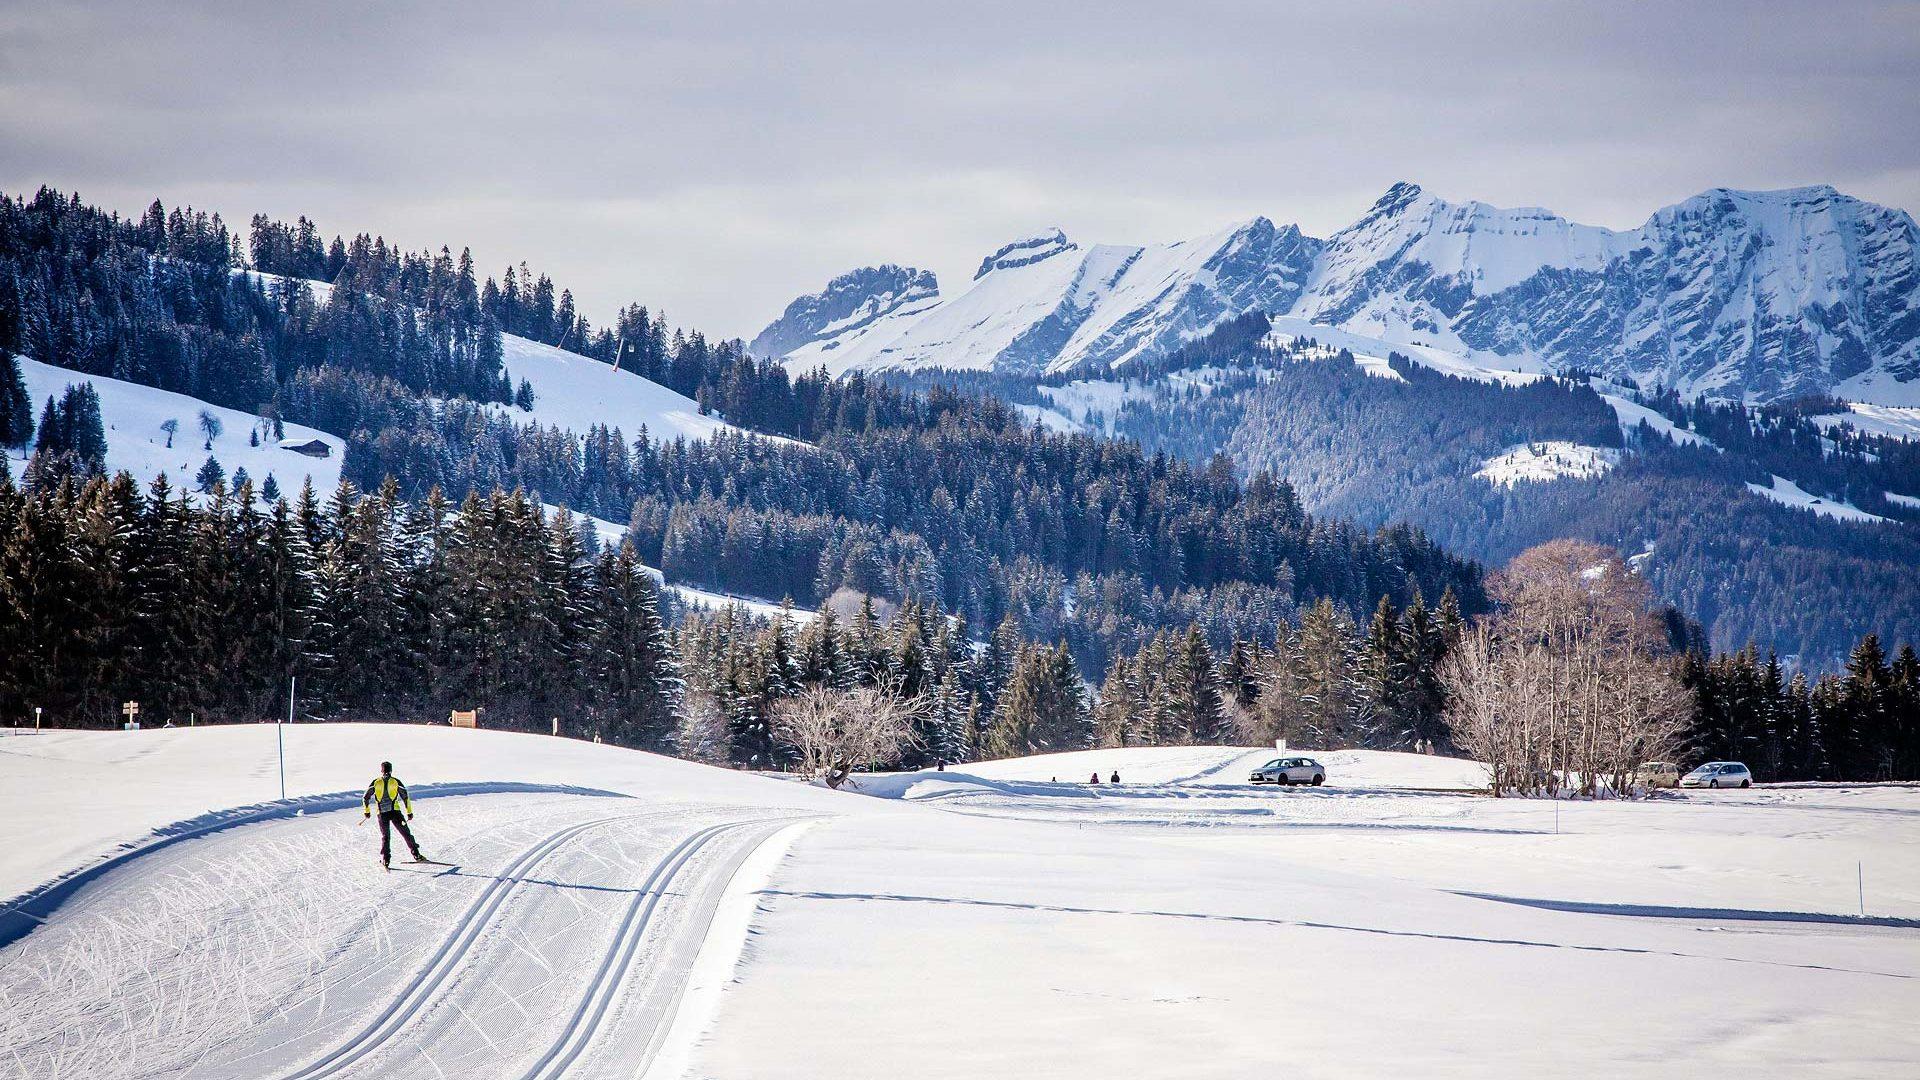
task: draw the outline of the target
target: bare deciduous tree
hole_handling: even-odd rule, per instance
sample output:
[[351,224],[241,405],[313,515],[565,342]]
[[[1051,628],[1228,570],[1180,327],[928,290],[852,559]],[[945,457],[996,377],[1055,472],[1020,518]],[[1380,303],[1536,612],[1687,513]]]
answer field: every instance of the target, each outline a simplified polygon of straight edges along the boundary
[[1684,725],[1688,698],[1675,673],[1663,633],[1650,612],[1652,590],[1610,549],[1579,541],[1559,540],[1523,552],[1492,584],[1491,593],[1501,606],[1497,614],[1467,634],[1441,669],[1450,698],[1449,716],[1457,743],[1489,765],[1492,792],[1557,795],[1569,787],[1583,795],[1629,792],[1633,772],[1645,762],[1672,755]]
[[838,788],[857,767],[893,765],[912,742],[914,722],[919,710],[918,700],[908,701],[880,688],[860,687],[848,691],[816,686],[799,695],[785,700],[776,707],[776,723],[782,738],[799,752],[802,772],[824,780],[830,788]]

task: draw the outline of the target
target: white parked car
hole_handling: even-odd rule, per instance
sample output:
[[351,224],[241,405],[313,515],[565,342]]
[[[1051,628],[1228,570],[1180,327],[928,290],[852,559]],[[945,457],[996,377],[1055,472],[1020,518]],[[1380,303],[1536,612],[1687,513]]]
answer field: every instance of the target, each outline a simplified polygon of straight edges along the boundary
[[1271,760],[1252,772],[1249,780],[1255,784],[1270,782],[1283,786],[1298,784],[1322,785],[1325,780],[1325,769],[1318,761],[1304,757],[1284,757]]
[[1744,764],[1736,762],[1707,762],[1680,778],[1679,785],[1684,788],[1749,788],[1752,783],[1751,773]]

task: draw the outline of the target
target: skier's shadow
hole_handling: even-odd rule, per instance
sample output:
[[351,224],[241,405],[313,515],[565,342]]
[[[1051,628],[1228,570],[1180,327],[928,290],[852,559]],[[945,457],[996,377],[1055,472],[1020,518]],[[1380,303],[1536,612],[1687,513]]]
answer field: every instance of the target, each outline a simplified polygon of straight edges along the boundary
[[677,895],[673,890],[610,886],[561,881],[546,878],[502,875],[483,872],[467,872],[460,865],[452,865],[431,876],[442,877],[456,877],[488,881],[501,881],[516,885],[543,886],[548,888],[632,896],[651,892],[663,896]]
[[436,863],[419,864],[394,866],[390,869],[432,877],[459,876],[475,876],[462,874],[462,866],[458,864]]

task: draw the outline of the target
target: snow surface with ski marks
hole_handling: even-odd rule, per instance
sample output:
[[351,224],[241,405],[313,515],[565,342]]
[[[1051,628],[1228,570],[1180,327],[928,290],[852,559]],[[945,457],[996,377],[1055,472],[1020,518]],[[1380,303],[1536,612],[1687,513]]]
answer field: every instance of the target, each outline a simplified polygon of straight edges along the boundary
[[[423,797],[415,824],[429,853],[459,865],[379,872],[352,810],[260,821],[173,844],[91,881],[0,956],[0,1058],[32,1076],[290,1076],[335,1055],[339,1075],[818,1077],[1235,1077],[1274,1069],[1307,1076],[1560,1076],[1571,1059],[1606,1062],[1609,1075],[1658,1077],[1726,1071],[1801,1076],[1911,1075],[1920,1061],[1920,869],[1907,854],[1920,839],[1920,788],[1825,786],[1675,794],[1639,803],[1494,800],[1469,792],[1485,775],[1473,762],[1421,755],[1292,749],[1327,766],[1324,788],[1251,787],[1246,772],[1279,751],[1240,747],[1135,748],[1072,753],[858,778],[859,790],[837,792],[561,738],[426,726],[300,725],[287,729],[290,795],[358,789],[381,756],[415,786],[474,779],[599,789]],[[164,823],[278,795],[271,727],[0,735],[0,809],[28,842],[0,853],[8,888],[46,880]]]

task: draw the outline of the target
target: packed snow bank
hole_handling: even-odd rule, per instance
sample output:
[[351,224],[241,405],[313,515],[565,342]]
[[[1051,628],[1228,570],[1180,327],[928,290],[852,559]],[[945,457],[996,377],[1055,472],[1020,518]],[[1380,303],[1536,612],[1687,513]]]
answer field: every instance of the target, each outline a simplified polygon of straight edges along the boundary
[[1473,475],[1496,486],[1512,487],[1523,482],[1542,482],[1565,478],[1590,479],[1604,475],[1620,462],[1620,453],[1617,449],[1587,446],[1563,440],[1524,443],[1485,461]]
[[[98,394],[108,447],[106,467],[109,472],[127,471],[143,486],[164,471],[175,489],[194,487],[194,478],[209,456],[217,460],[229,479],[244,467],[258,490],[270,475],[290,498],[308,477],[323,498],[337,487],[345,448],[341,438],[300,424],[284,424],[284,446],[271,437],[271,424],[258,415],[212,405],[201,399],[43,363],[23,356],[21,365],[37,417],[48,397],[58,397],[70,384],[91,383]],[[222,433],[208,442],[198,419],[203,411],[219,420]],[[325,456],[313,456],[286,447],[316,441],[326,448]],[[170,419],[178,424],[170,446],[161,425]]]
[[1472,759],[1399,752],[1364,750],[1337,750],[1324,752],[1300,751],[1306,756],[1313,757],[1326,767],[1329,786],[1357,788],[1480,791],[1488,784],[1486,765]]
[[[1403,789],[1473,791],[1486,786],[1485,767],[1471,760],[1386,751],[1358,750],[1323,751],[1222,746],[1184,747],[1137,747],[1065,752],[955,765],[945,769],[855,776],[855,790],[878,797],[917,800],[935,800],[974,794],[1043,798],[1085,798],[1106,790],[1164,787],[1246,787],[1250,771],[1277,756],[1307,756],[1326,766],[1328,788]],[[1122,778],[1118,789],[1111,782],[1115,772]]]
[[[0,737],[0,818],[9,822],[9,842],[0,853],[0,897],[13,897],[103,856],[119,845],[140,842],[158,829],[207,814],[280,800],[276,736],[284,736],[287,798],[362,791],[386,759],[410,786],[498,781],[599,789],[667,803],[740,801],[782,807],[841,810],[862,804],[819,789],[571,738],[428,725],[303,723],[112,731],[50,731]],[[73,813],[78,792],[85,792],[86,813]]]
[[1772,475],[1770,487],[1747,482],[1745,486],[1751,493],[1790,508],[1808,510],[1820,515],[1843,521],[1861,523],[1892,523],[1890,519],[1864,511],[1846,502],[1821,498],[1803,490],[1797,484],[1777,475]]

